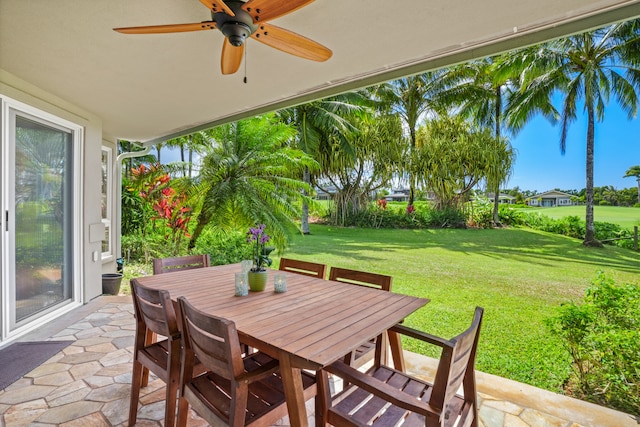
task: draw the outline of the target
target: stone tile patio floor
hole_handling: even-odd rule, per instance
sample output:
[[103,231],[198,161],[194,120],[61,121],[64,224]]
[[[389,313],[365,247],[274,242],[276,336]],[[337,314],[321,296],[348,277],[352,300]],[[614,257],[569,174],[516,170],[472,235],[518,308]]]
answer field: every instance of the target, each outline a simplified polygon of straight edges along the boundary
[[[0,393],[0,427],[35,426],[125,426],[128,414],[133,340],[135,325],[130,297],[115,297],[103,296],[24,337],[19,341],[56,340],[74,340],[71,345]],[[639,426],[639,422],[629,415],[494,376],[478,372],[477,378],[480,401],[480,426],[493,427],[511,426],[515,427],[538,426],[577,427],[582,426]],[[141,406],[138,412],[138,426],[162,426],[164,411],[164,382],[155,378],[141,393]],[[407,352],[407,370],[431,376],[435,365],[433,360]],[[188,426],[203,426],[207,423],[193,412]],[[310,401],[307,405],[312,418],[313,405]],[[277,423],[283,426],[288,424],[286,418]]]

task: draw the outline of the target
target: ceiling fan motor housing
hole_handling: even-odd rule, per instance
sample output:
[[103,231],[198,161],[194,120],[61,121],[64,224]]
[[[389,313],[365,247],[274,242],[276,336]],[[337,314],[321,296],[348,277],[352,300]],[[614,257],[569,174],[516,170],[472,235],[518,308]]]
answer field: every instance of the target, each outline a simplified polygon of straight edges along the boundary
[[212,13],[212,18],[216,23],[217,28],[227,37],[231,45],[238,47],[243,45],[246,38],[250,36],[257,30],[257,26],[254,25],[252,17],[245,11],[241,7],[245,2],[229,0],[226,3],[230,9],[234,12],[235,16],[231,16],[223,12]]

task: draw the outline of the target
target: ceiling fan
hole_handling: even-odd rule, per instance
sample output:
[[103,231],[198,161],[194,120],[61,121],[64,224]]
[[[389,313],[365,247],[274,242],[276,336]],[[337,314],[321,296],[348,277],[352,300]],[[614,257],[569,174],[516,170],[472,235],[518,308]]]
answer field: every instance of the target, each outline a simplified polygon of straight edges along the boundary
[[294,11],[310,3],[315,0],[249,0],[245,2],[241,0],[200,0],[205,6],[211,10],[212,20],[196,23],[176,24],[134,27],[114,28],[114,31],[127,34],[150,34],[184,32],[219,29],[225,35],[221,59],[221,69],[223,74],[233,74],[239,69],[244,51],[245,40],[249,37],[274,48],[299,57],[316,61],[325,61],[332,56],[332,51],[319,43],[293,32],[267,23],[269,21]]

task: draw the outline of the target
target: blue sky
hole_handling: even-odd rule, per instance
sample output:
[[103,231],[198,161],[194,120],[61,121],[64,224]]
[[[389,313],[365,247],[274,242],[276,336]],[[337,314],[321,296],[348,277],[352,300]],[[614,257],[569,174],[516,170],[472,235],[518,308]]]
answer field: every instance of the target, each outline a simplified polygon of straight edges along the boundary
[[[516,137],[511,137],[511,144],[518,152],[512,175],[506,186],[508,188],[519,187],[523,190],[535,190],[542,192],[556,188],[567,190],[584,188],[586,183],[586,115],[579,115],[576,121],[571,124],[568,135],[565,156],[560,155],[560,126],[552,124],[538,115],[524,127]],[[637,186],[636,178],[622,178],[628,168],[634,165],[640,165],[640,118],[629,120],[626,113],[619,108],[613,99],[607,108],[602,122],[596,122],[595,135],[595,153],[594,186],[613,185],[617,190]]]

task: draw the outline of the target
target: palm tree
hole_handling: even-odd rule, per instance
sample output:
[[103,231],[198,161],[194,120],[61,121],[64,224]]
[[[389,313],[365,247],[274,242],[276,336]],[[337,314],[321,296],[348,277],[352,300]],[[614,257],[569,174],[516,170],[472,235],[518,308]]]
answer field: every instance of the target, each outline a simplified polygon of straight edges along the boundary
[[430,72],[400,79],[381,85],[377,88],[374,96],[392,112],[399,114],[406,126],[409,133],[409,148],[408,158],[410,159],[408,164],[409,194],[408,206],[412,206],[415,198],[416,172],[411,164],[416,150],[416,134],[419,122],[424,119],[425,114],[430,111],[438,109],[437,98],[432,98],[441,88],[440,72]]
[[628,169],[623,177],[636,177],[637,181],[638,191],[638,202],[640,205],[640,165],[635,165],[637,166],[633,166]]
[[[210,131],[200,131],[198,132],[170,140],[165,143],[167,147],[174,148],[179,148],[181,162],[182,176],[191,178],[193,169],[193,152],[201,152],[203,148],[210,144],[208,133]],[[188,158],[184,157],[187,152],[188,154]]]
[[[473,119],[476,124],[488,127],[493,127],[495,139],[503,141],[507,146],[506,152],[511,153],[507,157],[498,159],[496,164],[487,180],[487,186],[489,190],[494,192],[494,201],[493,220],[496,226],[499,222],[498,211],[500,186],[510,174],[514,154],[508,140],[502,138],[502,130],[507,124],[503,117],[509,112],[505,110],[505,96],[512,92],[517,86],[517,78],[513,69],[501,61],[500,57],[491,57],[473,61],[448,69],[443,76],[445,88],[438,96],[439,100],[449,106],[458,110],[461,115]],[[517,129],[510,128],[511,133],[515,133]]]
[[221,228],[243,228],[260,223],[265,223],[277,247],[283,248],[289,228],[295,227],[294,219],[300,216],[300,201],[305,199],[301,192],[310,188],[297,178],[304,168],[316,169],[317,163],[301,151],[288,147],[287,142],[294,136],[295,130],[279,121],[271,114],[220,126],[210,131],[216,142],[205,151],[200,174],[197,179],[198,183],[190,193],[194,199],[196,208],[199,212],[196,225],[189,243],[190,250],[194,247],[205,226],[211,223]]
[[[586,151],[586,231],[583,244],[587,246],[602,246],[595,236],[593,207],[594,203],[593,195],[595,122],[604,120],[605,108],[611,93],[631,119],[636,115],[638,104],[638,89],[640,85],[640,41],[639,20],[633,20],[547,43],[519,53],[523,65],[522,88],[514,102],[511,117],[514,124],[523,124],[536,112],[550,113],[560,118],[561,129],[560,148],[562,154],[566,153],[567,132],[571,123],[575,121],[579,102],[583,103],[587,118]],[[552,105],[552,96],[558,92],[564,95],[560,113]]]
[[602,191],[603,199],[609,202],[611,205],[616,206],[618,205],[619,195],[619,193],[613,186],[609,185],[611,186],[606,186],[602,188]]
[[[342,152],[349,156],[353,156],[353,150],[349,143],[349,134],[355,131],[352,121],[362,110],[367,101],[360,92],[349,92],[338,96],[305,104],[282,110],[278,112],[279,117],[286,123],[293,125],[297,131],[295,142],[298,148],[318,161],[321,171],[327,163],[332,150],[331,145],[333,141],[337,141]],[[301,227],[303,234],[309,234],[309,223],[308,219],[309,209],[308,202],[302,201]],[[313,180],[309,169],[305,168],[303,172],[303,181],[311,186]]]

